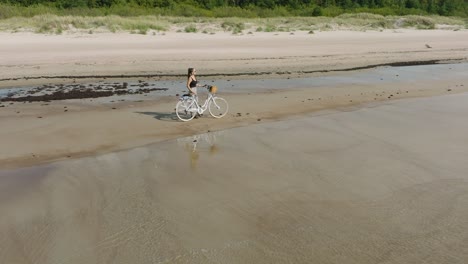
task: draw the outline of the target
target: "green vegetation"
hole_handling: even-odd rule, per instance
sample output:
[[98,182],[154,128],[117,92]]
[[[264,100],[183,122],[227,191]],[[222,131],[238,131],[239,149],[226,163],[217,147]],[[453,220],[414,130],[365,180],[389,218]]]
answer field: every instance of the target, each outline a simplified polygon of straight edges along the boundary
[[238,34],[242,32],[245,28],[245,27],[244,23],[240,22],[236,23],[237,22],[228,21],[226,21],[222,23],[221,26],[225,31],[232,31],[233,34]]
[[314,16],[320,16],[335,17],[347,13],[370,13],[388,16],[403,15],[434,15],[468,17],[468,0],[462,0],[229,0],[104,0],[0,0],[0,19],[15,17],[31,17],[44,14],[53,14],[61,16],[75,15],[84,16],[106,16],[110,15],[127,16],[148,16],[152,15],[161,16],[200,17],[235,17],[254,18],[303,16],[307,17]]
[[196,26],[192,25],[187,25],[189,26],[186,26],[184,30],[186,31],[184,32],[191,33],[196,33],[197,31],[197,30]]
[[0,30],[5,30],[16,29],[17,32],[20,29],[30,30],[39,33],[53,33],[60,34],[65,31],[70,30],[82,30],[88,32],[111,31],[109,32],[126,31],[141,34],[146,34],[149,30],[160,31],[166,31],[169,27],[169,21],[158,20],[156,17],[147,16],[137,17],[124,17],[112,15],[99,17],[67,16],[62,16],[43,14],[29,18],[25,17],[16,17],[0,20]]
[[124,17],[113,15],[98,17],[86,16],[79,16],[37,15],[33,17],[16,17],[0,20],[0,31],[9,31],[13,32],[28,31],[40,33],[59,34],[78,31],[91,34],[102,32],[128,32],[136,34],[145,34],[156,35],[157,32],[172,31],[191,33],[198,32],[213,34],[217,32],[230,32],[234,34],[248,34],[248,32],[285,32],[304,31],[312,34],[317,31],[340,30],[354,30],[358,31],[392,29],[406,28],[433,29],[439,26],[447,29],[458,30],[466,28],[468,19],[437,16],[418,16],[414,15],[402,16],[386,16],[364,13],[345,14],[334,17],[286,17],[264,18],[218,18],[176,17],[150,16]]
[[13,32],[30,31],[41,33],[61,34],[70,31],[79,31],[92,33],[124,31],[139,34],[155,34],[160,31],[174,30],[178,32],[200,32],[214,34],[218,31],[230,32],[234,34],[240,34],[256,32],[284,32],[305,31],[311,34],[316,31],[341,29],[364,30],[375,30],[405,28],[434,29],[441,26],[455,30],[468,28],[468,0],[255,0],[132,0],[0,0],[0,30]]

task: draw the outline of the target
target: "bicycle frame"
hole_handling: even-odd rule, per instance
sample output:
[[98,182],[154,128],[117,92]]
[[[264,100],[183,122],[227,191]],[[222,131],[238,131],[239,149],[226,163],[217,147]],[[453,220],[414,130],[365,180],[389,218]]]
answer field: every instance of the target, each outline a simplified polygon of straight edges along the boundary
[[208,108],[208,105],[211,100],[213,100],[214,96],[212,95],[214,94],[208,93],[208,97],[207,98],[202,106],[200,106],[197,95],[191,97],[194,99],[193,102],[186,108],[190,108],[194,106],[195,103],[197,110],[197,111],[199,114],[203,114]]
[[191,96],[187,95],[183,95],[179,100],[179,101],[176,105],[176,114],[179,119],[183,121],[189,121],[196,117],[195,113],[202,115],[207,109],[213,118],[221,118],[227,114],[228,110],[228,102],[223,98],[217,96],[216,93],[217,89],[216,86],[206,86],[209,92],[205,101],[201,106],[197,95],[193,95]]

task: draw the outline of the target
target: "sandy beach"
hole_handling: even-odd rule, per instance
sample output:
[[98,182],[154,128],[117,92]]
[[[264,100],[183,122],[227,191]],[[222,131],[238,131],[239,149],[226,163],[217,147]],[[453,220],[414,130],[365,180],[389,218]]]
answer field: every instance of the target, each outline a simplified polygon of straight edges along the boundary
[[0,170],[0,263],[298,263],[421,263],[466,263],[468,256],[464,242],[468,237],[466,229],[468,196],[467,162],[467,134],[468,93],[435,97],[399,100],[371,105],[350,111],[332,111],[312,113],[299,118],[201,134],[128,150],[13,170]]
[[[305,32],[297,32],[292,35],[288,32],[272,33],[257,32],[251,35],[233,35],[229,33],[220,33],[215,35],[197,34],[189,34],[169,32],[164,35],[108,34],[37,35],[32,33],[0,34],[0,55],[1,87],[23,84],[29,78],[62,76],[137,75],[174,75],[185,76],[187,67],[197,67],[201,75],[213,74],[221,76],[228,74],[261,74],[288,73],[298,75],[314,72],[330,71],[382,64],[440,60],[466,61],[468,52],[468,31],[436,30],[418,30],[398,29],[394,30],[361,32],[357,31],[329,31],[312,34]],[[31,83],[49,82],[50,80],[33,79]],[[7,81],[19,79],[16,82]]]
[[[256,33],[248,35],[167,33],[163,35],[107,34],[79,34],[45,35],[25,33],[0,33],[0,252],[0,263],[394,263],[467,263],[468,256],[464,246],[466,240],[467,168],[468,60],[468,30],[395,30],[358,32],[354,31]],[[229,102],[229,114],[220,120],[206,115],[189,122],[179,122],[174,112],[176,101],[185,91],[185,75],[188,67],[196,67],[201,82],[219,85],[219,95]],[[139,93],[60,100],[16,100],[32,95],[75,88],[109,92],[133,89]]]
[[[263,90],[255,92],[255,88],[226,86],[220,87],[220,94],[229,100],[231,107],[230,115],[221,120],[203,119],[188,124],[161,120],[154,117],[164,115],[170,119],[178,95],[184,92],[184,75],[188,67],[196,67],[202,80],[216,83],[223,80],[244,79],[283,79],[321,76],[326,75],[345,75],[351,73],[336,70],[392,63],[414,63],[432,61],[458,63],[467,61],[468,47],[468,31],[430,30],[403,30],[380,32],[318,32],[312,35],[298,32],[294,35],[283,33],[257,33],[250,35],[219,34],[215,35],[171,33],[165,35],[149,36],[127,34],[63,35],[38,35],[30,33],[1,34],[0,51],[0,87],[6,88],[55,83],[65,83],[94,81],[99,78],[81,79],[76,77],[89,76],[154,75],[142,80],[181,80],[181,84],[174,84],[167,96],[147,97],[141,102],[132,97],[118,98],[112,103],[95,100],[73,100],[25,103],[21,102],[2,102],[0,117],[2,128],[0,132],[0,168],[36,164],[47,161],[89,155],[128,148],[207,131],[247,125],[261,121],[275,120],[316,110],[361,104],[366,102],[381,101],[413,97],[462,92],[467,91],[466,78],[462,76],[432,79],[421,76],[414,80],[402,81],[396,86],[391,82],[372,84],[341,84],[334,87],[316,87],[311,90],[308,84],[292,89]],[[70,76],[65,79],[56,76]],[[235,94],[236,89],[244,91]],[[149,115],[137,113],[155,113]]]

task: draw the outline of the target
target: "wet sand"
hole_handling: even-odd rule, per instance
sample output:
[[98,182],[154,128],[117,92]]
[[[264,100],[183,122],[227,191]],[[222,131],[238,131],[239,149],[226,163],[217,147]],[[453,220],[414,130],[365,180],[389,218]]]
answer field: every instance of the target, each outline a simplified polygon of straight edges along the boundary
[[[227,116],[219,120],[210,117],[208,113],[201,118],[188,123],[180,122],[175,115],[174,108],[180,94],[186,92],[181,82],[165,83],[169,90],[152,92],[148,94],[134,94],[96,98],[34,102],[0,102],[0,121],[2,125],[0,132],[0,168],[16,168],[60,160],[75,158],[121,150],[185,136],[243,126],[286,119],[297,118],[304,114],[325,109],[336,109],[347,111],[358,108],[363,104],[371,102],[387,102],[406,98],[435,96],[468,92],[467,64],[448,64],[423,66],[378,68],[360,72],[349,72],[340,76],[327,76],[308,78],[244,80],[219,80],[201,79],[209,83],[219,84],[219,96],[226,98],[231,106]],[[150,83],[152,88],[154,83],[142,80],[141,84]],[[202,100],[206,97],[206,92],[201,91]]]
[[[151,36],[113,34],[69,35],[1,34],[0,88],[42,87],[37,96],[51,87],[57,91],[75,87],[83,90],[70,99],[43,97],[33,102],[25,89],[23,100],[0,101],[0,263],[361,263],[466,263],[468,258],[464,245],[467,240],[467,149],[468,77],[466,73],[468,31],[431,31],[399,30],[380,32],[319,32],[315,33],[234,35],[174,34]],[[219,120],[205,116],[190,123],[179,122],[172,111],[179,95],[185,91],[182,80],[187,67],[197,67],[203,81],[220,85],[220,95],[230,102],[230,113]],[[388,68],[374,65],[438,63],[446,61],[459,64]],[[167,89],[136,94],[127,90],[134,84]],[[115,83],[97,95],[98,82]],[[371,68],[364,71],[347,71],[356,68]]]
[[18,169],[0,171],[0,263],[298,263],[464,263],[468,261],[467,241],[468,169],[468,122],[468,93],[426,98],[397,100],[368,104],[359,107],[310,113],[294,119],[253,125],[168,141],[144,147],[89,157]]

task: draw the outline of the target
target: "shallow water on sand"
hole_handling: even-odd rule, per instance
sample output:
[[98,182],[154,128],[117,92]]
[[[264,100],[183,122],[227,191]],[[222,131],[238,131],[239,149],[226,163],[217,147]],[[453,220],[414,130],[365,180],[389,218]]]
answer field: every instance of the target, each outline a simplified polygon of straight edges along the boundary
[[[393,67],[380,67],[373,69],[362,71],[343,73],[339,75],[310,77],[304,78],[285,78],[265,79],[261,76],[255,79],[243,80],[234,79],[228,80],[199,76],[200,83],[204,84],[215,85],[220,88],[220,93],[250,92],[266,90],[303,88],[326,87],[330,87],[342,85],[357,85],[393,83],[413,81],[413,82],[446,79],[454,79],[465,77],[468,70],[468,63],[462,63],[458,64],[445,64]],[[120,85],[124,82],[128,83],[129,87],[138,86],[143,82],[148,85],[147,88],[167,88],[167,91],[160,91],[150,92],[148,98],[141,95],[135,95],[141,100],[149,100],[158,97],[186,93],[185,82],[183,78],[178,81],[158,81],[151,79],[142,78],[142,80],[113,80],[109,79],[98,83],[83,83],[86,88],[89,85],[98,86],[104,83],[115,84]],[[0,98],[4,97],[11,93],[17,92],[21,90],[25,93],[36,87],[17,87],[8,89],[0,89]],[[119,96],[113,96],[104,98],[104,100],[116,100],[116,98],[124,98],[130,95],[123,95]]]
[[468,63],[462,63],[458,64],[449,64],[427,65],[396,67],[380,67],[373,69],[363,71],[351,72],[343,72],[339,75],[322,76],[302,78],[280,79],[266,79],[244,80],[233,80],[229,81],[223,80],[217,80],[216,83],[219,87],[224,88],[229,92],[242,91],[242,92],[259,89],[269,89],[300,88],[329,87],[353,84],[360,85],[386,83],[393,83],[424,80],[423,81],[446,79],[452,79],[465,77],[468,70]]
[[0,170],[0,263],[164,263],[168,262],[215,263],[421,263],[466,263],[468,259],[467,241],[468,203],[468,121],[468,93],[430,98],[394,101],[350,112],[316,113],[303,118],[209,133],[115,153],[15,170]]

